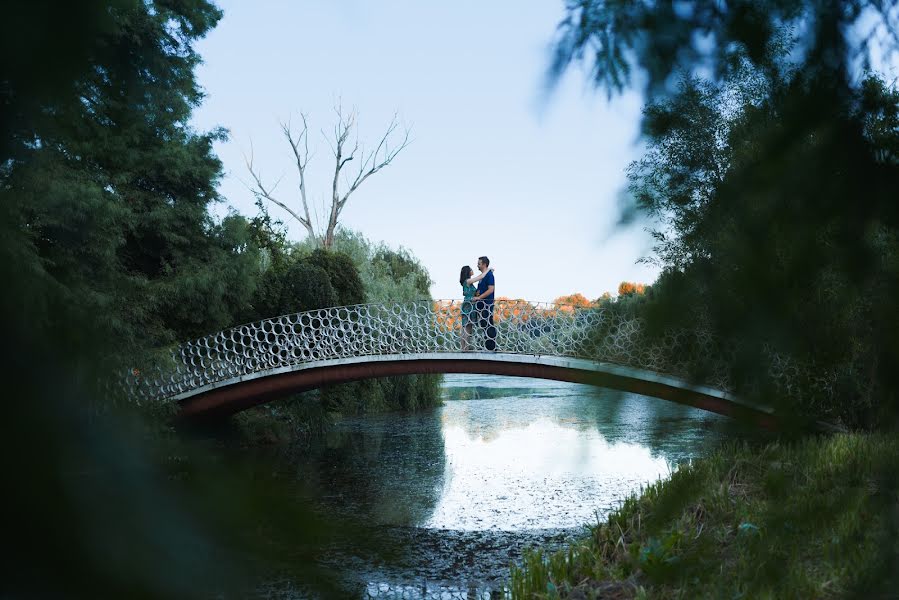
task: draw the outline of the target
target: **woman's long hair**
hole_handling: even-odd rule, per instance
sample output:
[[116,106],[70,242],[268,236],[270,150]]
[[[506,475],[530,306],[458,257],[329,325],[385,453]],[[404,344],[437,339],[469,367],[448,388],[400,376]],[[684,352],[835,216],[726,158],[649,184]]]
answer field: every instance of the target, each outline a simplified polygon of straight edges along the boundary
[[470,266],[463,266],[461,270],[460,277],[460,284],[464,286],[467,279],[469,279],[472,275],[473,271]]

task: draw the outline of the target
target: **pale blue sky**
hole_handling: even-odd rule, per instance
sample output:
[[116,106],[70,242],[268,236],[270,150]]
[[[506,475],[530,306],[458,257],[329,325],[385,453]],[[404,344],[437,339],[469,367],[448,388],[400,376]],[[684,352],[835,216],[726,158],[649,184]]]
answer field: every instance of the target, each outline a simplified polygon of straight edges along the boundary
[[[412,131],[413,143],[388,167],[368,179],[351,198],[342,215],[342,223],[374,240],[408,248],[430,269],[435,298],[459,297],[458,271],[464,263],[475,267],[476,256],[487,254],[495,265],[498,295],[547,301],[565,293],[582,292],[593,299],[625,279],[651,283],[658,272],[635,261],[649,252],[650,241],[641,228],[615,230],[617,198],[625,183],[624,169],[639,153],[640,96],[633,92],[609,102],[604,93],[591,91],[582,72],[570,72],[547,102],[540,102],[550,43],[563,11],[562,0],[435,3],[394,0],[219,1],[226,14],[216,29],[196,47],[205,60],[197,75],[208,96],[193,120],[198,128],[227,127],[232,139],[215,147],[227,171],[220,189],[229,204],[248,216],[254,214],[253,197],[242,182],[250,180],[242,159],[253,141],[256,162],[269,184],[284,176],[275,196],[299,208],[294,161],[277,123],[302,110],[309,115],[313,156],[306,178],[311,200],[328,202],[334,157],[320,130],[330,131],[336,121],[331,108],[337,99],[357,108],[362,140],[376,141],[396,111]],[[277,206],[269,210],[286,221],[292,238],[301,239],[306,231]]]

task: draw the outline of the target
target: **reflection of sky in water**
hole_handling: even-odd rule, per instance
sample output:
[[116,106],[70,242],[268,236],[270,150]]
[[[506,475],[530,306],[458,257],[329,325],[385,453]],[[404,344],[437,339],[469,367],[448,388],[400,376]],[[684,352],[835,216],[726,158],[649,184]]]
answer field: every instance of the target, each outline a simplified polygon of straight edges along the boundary
[[446,463],[443,488],[433,511],[422,527],[465,531],[576,528],[604,517],[640,487],[669,475],[675,463],[693,458],[726,435],[727,420],[714,414],[656,399],[587,386],[532,379],[473,375],[446,376],[444,384],[445,403],[441,411]]
[[559,547],[563,539],[582,532],[581,527],[603,517],[641,487],[669,474],[674,464],[705,454],[726,438],[747,436],[723,417],[661,400],[588,386],[533,379],[479,375],[451,375],[444,378],[442,407],[418,412],[358,416],[340,420],[320,444],[310,448],[296,466],[297,476],[330,514],[346,514],[378,525],[386,540],[414,551],[394,565],[370,564],[353,548],[335,549],[329,564],[337,571],[348,572],[362,584],[356,597],[415,598],[482,598],[501,588],[508,575],[509,562],[517,562],[526,546]]
[[576,527],[595,520],[597,513],[604,515],[641,484],[653,481],[668,474],[669,467],[665,459],[652,457],[648,449],[640,445],[625,443],[610,444],[599,432],[580,430],[542,418],[526,426],[499,430],[487,439],[469,435],[462,426],[445,425],[444,434],[447,463],[444,491],[425,527],[466,530],[496,529],[508,530]]

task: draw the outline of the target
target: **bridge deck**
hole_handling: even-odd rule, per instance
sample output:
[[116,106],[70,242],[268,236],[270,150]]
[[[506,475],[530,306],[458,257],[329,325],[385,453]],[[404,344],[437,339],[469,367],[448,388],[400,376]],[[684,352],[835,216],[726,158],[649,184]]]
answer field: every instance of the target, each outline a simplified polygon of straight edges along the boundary
[[564,357],[480,352],[441,352],[410,355],[382,355],[335,359],[268,369],[212,383],[181,393],[174,397],[180,404],[182,417],[225,416],[278,397],[331,384],[385,376],[432,373],[474,373],[539,378],[593,385],[652,396],[733,417],[747,418],[765,427],[772,427],[775,421],[769,409],[748,404],[725,392],[706,386],[693,384],[678,378],[641,369],[590,360]]

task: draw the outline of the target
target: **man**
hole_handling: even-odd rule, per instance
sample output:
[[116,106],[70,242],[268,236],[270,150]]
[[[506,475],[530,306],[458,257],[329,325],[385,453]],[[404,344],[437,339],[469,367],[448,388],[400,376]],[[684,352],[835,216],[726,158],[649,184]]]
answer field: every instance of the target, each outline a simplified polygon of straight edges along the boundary
[[494,324],[494,311],[495,283],[494,272],[488,271],[490,262],[488,256],[480,256],[477,265],[480,272],[485,274],[478,284],[477,293],[472,299],[478,316],[478,326],[486,330],[486,341],[485,346],[488,351],[495,351],[497,334]]

